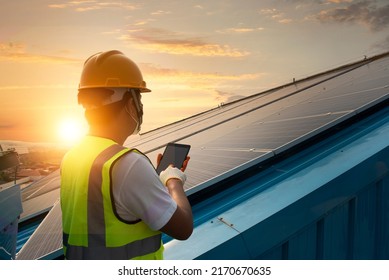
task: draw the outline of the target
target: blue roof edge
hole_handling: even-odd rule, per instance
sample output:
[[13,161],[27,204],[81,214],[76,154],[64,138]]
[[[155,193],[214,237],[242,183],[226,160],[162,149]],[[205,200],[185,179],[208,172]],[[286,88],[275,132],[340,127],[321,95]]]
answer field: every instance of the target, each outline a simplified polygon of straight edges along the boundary
[[[359,177],[357,169],[374,167],[368,160],[378,154],[385,164],[389,167],[389,149],[387,139],[389,132],[389,108],[385,108],[363,120],[352,125],[324,140],[279,163],[265,172],[243,180],[228,190],[220,193],[193,207],[193,211],[195,219],[195,229],[192,237],[185,241],[172,240],[166,244],[165,259],[250,259],[255,258],[264,253],[284,240],[287,234],[293,234],[299,229],[291,224],[292,231],[287,233],[282,231],[283,223],[290,225],[289,216],[284,214],[289,209],[295,208],[294,221],[304,228],[310,222],[316,220],[332,207],[348,199],[361,189],[363,184],[349,184],[344,188],[334,189],[330,182],[338,180],[353,170],[357,173],[352,176]],[[327,197],[328,203],[315,211],[308,213],[301,208],[303,204],[308,210],[319,205],[321,197]],[[373,170],[366,176],[358,179],[367,183],[374,179],[369,176],[377,176]],[[254,237],[256,242],[250,242]]]

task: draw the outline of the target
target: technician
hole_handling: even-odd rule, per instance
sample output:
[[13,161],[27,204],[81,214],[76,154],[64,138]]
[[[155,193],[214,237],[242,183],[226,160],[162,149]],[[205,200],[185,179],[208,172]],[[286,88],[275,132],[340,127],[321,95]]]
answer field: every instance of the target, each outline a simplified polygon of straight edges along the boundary
[[[183,188],[186,178],[185,172],[189,156],[180,170],[170,166],[158,176],[150,160],[138,150],[124,147],[123,145],[128,136],[138,133],[142,124],[143,108],[140,94],[150,92],[137,65],[120,51],[113,50],[94,54],[85,61],[79,85],[78,101],[85,109],[85,116],[89,125],[89,133],[65,155],[61,165],[61,183],[60,198],[62,213],[64,255],[66,259],[163,259],[163,248],[161,233],[165,233],[176,239],[183,240],[189,238],[193,230],[193,221],[191,208]],[[156,161],[160,162],[161,154]]]

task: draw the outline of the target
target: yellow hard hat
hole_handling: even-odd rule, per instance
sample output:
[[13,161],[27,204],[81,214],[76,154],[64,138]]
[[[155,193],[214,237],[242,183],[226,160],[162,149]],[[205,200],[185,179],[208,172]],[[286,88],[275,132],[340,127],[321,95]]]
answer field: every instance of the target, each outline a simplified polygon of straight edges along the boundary
[[79,85],[79,90],[98,88],[135,88],[140,90],[140,92],[150,92],[151,90],[146,87],[146,83],[143,79],[141,72],[135,63],[121,52],[116,50],[110,50],[112,51],[101,52],[93,55],[85,61]]

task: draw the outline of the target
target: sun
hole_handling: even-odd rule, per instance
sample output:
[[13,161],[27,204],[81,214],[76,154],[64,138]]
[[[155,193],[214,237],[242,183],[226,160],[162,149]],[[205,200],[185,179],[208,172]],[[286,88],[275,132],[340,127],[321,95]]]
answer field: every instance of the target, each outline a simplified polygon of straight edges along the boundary
[[61,142],[64,142],[68,144],[72,144],[81,139],[82,136],[85,135],[85,130],[81,122],[78,121],[74,119],[68,118],[70,119],[65,119],[60,122],[58,126],[58,136]]

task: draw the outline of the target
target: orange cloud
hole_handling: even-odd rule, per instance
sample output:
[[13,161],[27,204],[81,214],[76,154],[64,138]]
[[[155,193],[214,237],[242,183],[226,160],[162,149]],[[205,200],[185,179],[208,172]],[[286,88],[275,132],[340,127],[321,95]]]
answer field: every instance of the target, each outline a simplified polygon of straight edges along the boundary
[[[162,68],[153,64],[139,64],[145,79],[151,89],[158,89],[158,92],[166,91],[170,93],[173,92],[179,92],[186,96],[186,100],[195,100],[187,95],[190,92],[196,92],[196,100],[200,95],[205,96],[214,96],[216,91],[235,90],[242,92],[241,85],[249,81],[253,81],[261,79],[266,73],[247,73],[234,75],[230,74],[215,73],[209,72],[202,72],[182,71],[175,69]],[[212,100],[219,100],[219,98],[212,98]],[[201,99],[201,103],[205,101]],[[209,104],[207,100],[205,104]]]
[[164,15],[171,14],[171,12],[169,11],[157,10],[159,11],[152,12],[151,15]]
[[128,34],[120,37],[121,40],[127,41],[131,41],[132,44],[138,45],[141,49],[155,52],[182,55],[202,56],[211,57],[241,57],[249,55],[249,52],[239,50],[228,45],[222,45],[214,43],[209,43],[199,38],[182,38],[183,35],[165,30],[153,28],[137,30],[128,30]]
[[29,62],[52,63],[59,63],[63,64],[72,63],[77,63],[81,61],[77,59],[58,56],[54,56],[34,54],[26,52],[26,46],[21,43],[0,43],[0,61],[6,61]]
[[112,2],[104,2],[92,0],[86,0],[84,1],[68,1],[63,3],[57,4],[52,4],[48,5],[49,8],[58,9],[72,8],[73,9],[78,12],[84,12],[94,10],[98,10],[110,8],[119,9],[134,10],[139,8],[135,5],[128,4],[122,1]]
[[73,85],[62,85],[64,84],[52,85],[47,84],[45,85],[16,85],[0,86],[0,91],[22,90],[32,90],[51,89],[55,90],[60,89],[70,89],[72,90],[76,87]]
[[254,32],[257,31],[262,31],[265,29],[261,27],[255,28],[245,28],[241,27],[243,28],[230,28],[223,30],[217,31],[220,33],[228,34],[231,33],[241,34]]
[[327,0],[328,3],[334,3],[338,4],[343,3],[350,3],[354,0]]
[[174,69],[165,68],[161,68],[153,64],[139,64],[146,76],[150,76],[154,79],[157,79],[161,81],[174,79],[183,83],[191,82],[192,83],[204,81],[213,82],[230,81],[253,80],[260,78],[264,73],[255,73],[235,75],[229,75],[217,73],[212,73],[202,72],[198,73],[189,71],[182,71]]

